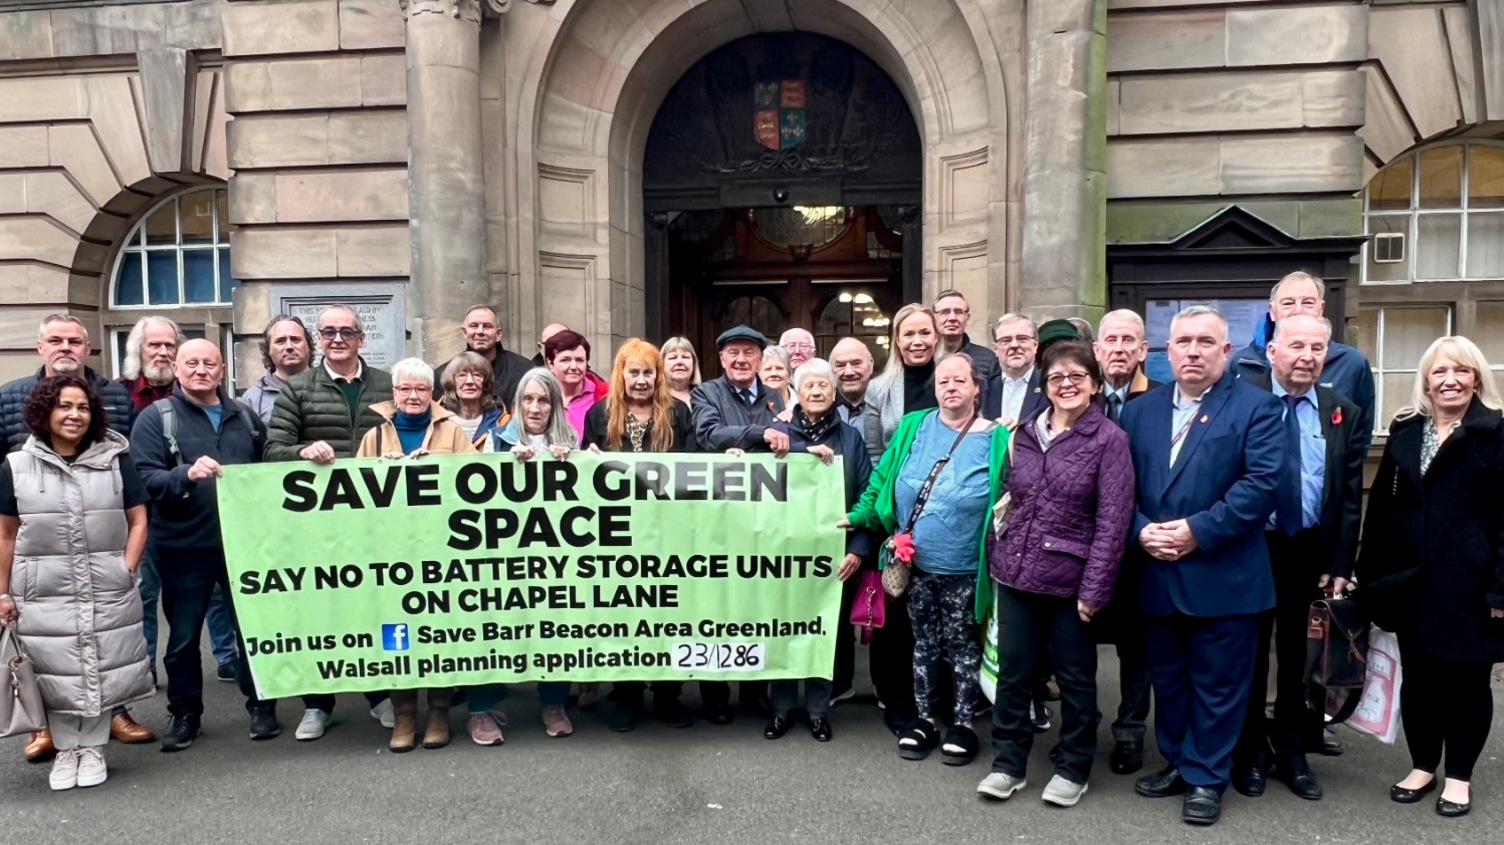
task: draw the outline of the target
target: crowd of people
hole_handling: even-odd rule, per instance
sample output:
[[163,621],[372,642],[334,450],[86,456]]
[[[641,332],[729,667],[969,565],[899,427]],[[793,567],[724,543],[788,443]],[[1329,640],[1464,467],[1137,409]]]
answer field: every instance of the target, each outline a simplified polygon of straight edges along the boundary
[[[169,627],[163,662],[171,726],[159,740],[163,752],[190,748],[204,715],[201,629],[209,627],[220,680],[239,682],[255,741],[280,735],[276,703],[257,698],[231,604],[214,489],[223,465],[509,451],[518,460],[569,460],[571,452],[802,452],[842,467],[846,514],[841,621],[850,620],[859,585],[880,577],[889,593],[883,626],[868,631],[872,683],[900,758],[967,765],[983,752],[978,720],[990,718],[991,766],[976,791],[1001,801],[1025,791],[1031,746],[1061,712],[1043,801],[1070,808],[1087,792],[1099,747],[1098,645],[1117,649],[1120,691],[1107,765],[1119,776],[1144,768],[1151,701],[1162,768],[1134,782],[1143,797],[1181,796],[1185,822],[1215,824],[1226,788],[1257,797],[1272,777],[1306,800],[1323,796],[1309,756],[1340,753],[1306,677],[1306,615],[1313,599],[1350,593],[1371,619],[1399,636],[1405,675],[1401,712],[1413,769],[1390,789],[1391,800],[1410,804],[1439,789],[1436,812],[1459,817],[1471,808],[1470,780],[1492,724],[1491,666],[1504,658],[1504,418],[1489,362],[1466,337],[1440,337],[1420,359],[1410,402],[1392,421],[1363,522],[1363,465],[1375,424],[1372,373],[1361,352],[1334,339],[1320,278],[1295,272],[1276,284],[1252,345],[1234,352],[1223,314],[1196,304],[1171,321],[1166,348],[1172,383],[1148,379],[1146,323],[1132,310],[1110,311],[1097,324],[1005,314],[990,325],[990,348],[970,339],[971,307],[956,290],[896,311],[882,373],[862,339],[840,338],[822,358],[810,332],[790,328],[774,345],[756,329],[737,325],[715,340],[722,375],[706,381],[689,340],[623,342],[604,377],[592,371],[590,340],[561,323],[545,327],[533,361],[505,348],[496,310],[478,305],[462,317],[465,351],[437,367],[411,357],[383,372],[361,358],[365,330],[352,308],[331,305],[311,328],[289,314],[274,317],[261,338],[266,375],[236,400],[219,349],[160,318],[143,319],[129,338],[124,379],[110,382],[85,365],[92,343],[77,317],[53,314],[40,325],[38,373],[0,387],[0,622],[13,626],[39,677],[49,721],[25,746],[27,760],[53,759],[53,790],[103,783],[105,743],[154,740],[125,708],[155,694],[157,596]],[[452,706],[468,709],[467,735],[483,747],[504,743],[504,684],[428,690],[421,734],[418,690],[373,690],[365,694],[395,753],[449,744]],[[802,707],[813,740],[832,740],[831,706],[854,695],[856,629],[841,623],[830,677],[740,682],[740,709],[764,714],[767,740],[785,737]],[[583,684],[576,707],[609,699],[609,728],[628,732],[646,715],[683,728],[695,723],[679,682]],[[537,684],[546,735],[571,736],[570,683]],[[334,696],[305,695],[295,738],[315,741],[329,728]],[[733,722],[730,682],[700,681],[704,721]],[[990,707],[979,691],[983,635],[989,618],[996,623],[996,692]]]

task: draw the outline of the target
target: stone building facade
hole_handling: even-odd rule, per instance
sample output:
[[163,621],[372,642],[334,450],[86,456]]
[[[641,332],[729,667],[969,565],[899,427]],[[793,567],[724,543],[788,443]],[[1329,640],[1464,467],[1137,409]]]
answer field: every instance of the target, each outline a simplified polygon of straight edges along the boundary
[[1187,299],[1216,299],[1250,314],[1273,278],[1301,266],[1333,280],[1333,310],[1396,386],[1415,347],[1443,330],[1504,338],[1504,208],[1504,58],[1504,0],[544,0],[0,0],[0,378],[31,370],[37,320],[52,310],[77,312],[95,333],[101,371],[117,373],[122,334],[143,314],[162,313],[226,345],[242,387],[261,373],[253,341],[271,314],[351,300],[366,314],[377,361],[409,353],[441,361],[460,349],[459,318],[472,302],[498,305],[508,346],[528,354],[542,324],[561,320],[592,339],[597,369],[625,337],[685,334],[703,343],[725,321],[747,318],[815,328],[823,341],[849,329],[877,340],[895,304],[953,287],[968,293],[976,322],[1013,309],[1048,318],[1128,305],[1157,315]]

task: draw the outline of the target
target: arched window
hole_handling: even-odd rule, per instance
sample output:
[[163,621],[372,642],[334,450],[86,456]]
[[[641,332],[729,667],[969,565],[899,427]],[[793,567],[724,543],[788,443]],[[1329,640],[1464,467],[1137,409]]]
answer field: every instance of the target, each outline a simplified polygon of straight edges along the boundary
[[195,189],[164,200],[145,215],[125,241],[117,259],[111,287],[111,308],[166,308],[197,305],[230,305],[232,291],[239,283],[230,273],[227,196],[224,188]]
[[1370,238],[1364,249],[1364,284],[1504,279],[1504,146],[1482,143],[1446,145],[1423,149],[1396,159],[1372,179],[1365,193],[1365,224]]

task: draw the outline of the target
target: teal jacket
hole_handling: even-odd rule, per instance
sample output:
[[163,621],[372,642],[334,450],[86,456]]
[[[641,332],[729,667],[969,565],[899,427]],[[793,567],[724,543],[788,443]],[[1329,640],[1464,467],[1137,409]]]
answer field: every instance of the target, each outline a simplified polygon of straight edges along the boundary
[[[867,487],[847,517],[852,527],[893,534],[900,529],[894,488],[900,469],[907,457],[917,429],[925,417],[939,412],[932,409],[910,413],[903,416],[871,476]],[[978,561],[975,609],[977,622],[983,622],[991,607],[993,596],[987,563],[986,542],[991,520],[990,509],[1002,493],[1009,432],[1003,425],[992,428],[989,455],[989,513],[978,528]]]

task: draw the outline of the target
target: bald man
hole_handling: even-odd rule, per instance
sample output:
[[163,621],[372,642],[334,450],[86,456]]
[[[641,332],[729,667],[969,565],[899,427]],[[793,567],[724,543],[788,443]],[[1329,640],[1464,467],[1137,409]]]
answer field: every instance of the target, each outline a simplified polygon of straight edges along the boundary
[[862,431],[866,412],[866,394],[874,369],[874,360],[870,350],[865,343],[855,337],[846,337],[837,342],[830,354],[830,363],[836,375],[838,395],[838,411],[843,421]]
[[569,330],[568,325],[558,322],[553,322],[544,326],[540,332],[537,344],[537,354],[532,358],[532,362],[535,367],[541,367],[546,365],[544,360],[543,351],[543,344],[554,335],[561,331]]
[[[149,404],[138,416],[131,435],[131,453],[154,507],[150,509],[150,533],[156,552],[169,633],[164,660],[172,725],[160,741],[163,752],[187,749],[199,734],[204,707],[200,636],[216,586],[232,595],[221,540],[215,486],[224,466],[261,462],[268,429],[256,413],[232,399],[222,386],[226,366],[219,348],[209,340],[193,339],[180,346],[173,366],[176,379],[171,395]],[[267,739],[280,734],[274,703],[258,700],[245,657],[245,649],[232,613],[237,643],[236,666],[240,690],[246,697],[252,739]]]
[[785,331],[780,337],[779,344],[789,353],[790,363],[790,372],[815,355],[815,343],[813,335],[807,330],[800,328],[792,328]]

